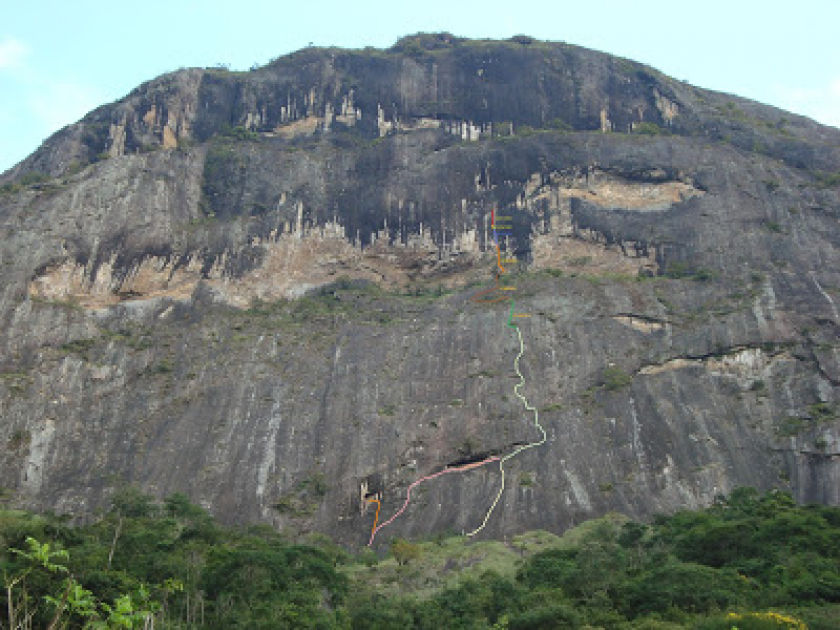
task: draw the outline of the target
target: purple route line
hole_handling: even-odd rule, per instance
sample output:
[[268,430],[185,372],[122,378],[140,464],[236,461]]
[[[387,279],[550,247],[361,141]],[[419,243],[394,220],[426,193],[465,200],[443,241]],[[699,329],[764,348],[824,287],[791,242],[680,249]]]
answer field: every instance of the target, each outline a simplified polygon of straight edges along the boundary
[[372,532],[368,547],[372,546],[376,535],[381,529],[392,522],[404,512],[409,505],[411,492],[412,488],[424,481],[432,479],[453,472],[462,472],[485,465],[494,461],[499,461],[501,457],[493,456],[480,462],[475,462],[461,467],[447,468],[439,472],[422,478],[415,481],[408,487],[406,500],[400,510],[393,515],[389,520],[381,524],[375,529]]

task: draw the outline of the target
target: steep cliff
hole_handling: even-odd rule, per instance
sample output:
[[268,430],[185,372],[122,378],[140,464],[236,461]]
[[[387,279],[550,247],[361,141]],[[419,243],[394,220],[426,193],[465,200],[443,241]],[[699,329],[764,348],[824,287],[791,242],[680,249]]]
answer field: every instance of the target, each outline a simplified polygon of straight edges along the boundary
[[[538,527],[555,531],[614,509],[635,517],[700,504],[738,485],[790,488],[800,500],[840,504],[838,323],[840,131],[751,101],[690,86],[640,64],[565,44],[529,40],[473,41],[442,35],[406,37],[390,50],[305,49],[247,73],[194,68],[159,77],[64,129],[0,179],[0,445],[0,481],[18,505],[85,516],[125,482],[162,495],[181,490],[231,523],[264,520],[284,529],[324,531],[351,545],[367,543],[379,499],[382,523],[403,507],[409,485],[423,477],[510,453],[539,438],[531,415],[514,391],[518,353],[525,401],[539,411],[547,442],[507,460],[504,492],[497,462],[416,485],[408,508],[378,538],[475,529],[497,496],[500,501],[481,535],[498,536]],[[509,301],[475,301],[500,265],[520,317],[512,328]],[[492,216],[507,228],[494,245]]]

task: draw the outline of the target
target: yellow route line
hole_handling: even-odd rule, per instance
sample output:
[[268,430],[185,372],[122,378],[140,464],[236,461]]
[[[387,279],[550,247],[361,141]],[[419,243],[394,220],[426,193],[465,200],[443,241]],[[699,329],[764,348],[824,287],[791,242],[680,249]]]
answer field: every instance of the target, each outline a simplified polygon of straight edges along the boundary
[[539,422],[538,411],[535,407],[531,406],[527,400],[518,390],[524,385],[525,380],[519,368],[519,362],[524,352],[524,343],[520,329],[512,320],[514,316],[514,300],[511,300],[511,308],[507,325],[515,329],[517,333],[520,346],[519,352],[514,361],[514,369],[520,381],[514,388],[514,393],[522,402],[525,408],[534,414],[534,424],[540,432],[542,436],[539,441],[520,446],[511,453],[500,459],[501,485],[499,490],[481,525],[473,531],[466,534],[471,537],[477,534],[485,528],[505,489],[505,475],[504,462],[524,451],[544,444],[547,440],[547,434]]

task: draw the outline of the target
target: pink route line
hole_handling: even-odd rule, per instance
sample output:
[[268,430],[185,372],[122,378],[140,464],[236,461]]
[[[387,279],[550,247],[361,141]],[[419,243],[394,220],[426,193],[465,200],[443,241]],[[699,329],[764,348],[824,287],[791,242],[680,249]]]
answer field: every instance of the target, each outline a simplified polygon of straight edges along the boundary
[[422,478],[415,481],[408,487],[406,500],[400,510],[393,515],[389,520],[381,524],[372,531],[370,541],[367,546],[371,547],[378,531],[392,522],[404,512],[409,505],[411,492],[412,488],[425,481],[453,472],[462,472],[485,465],[494,461],[499,461],[501,458],[496,455],[485,460],[454,468],[447,468],[437,473]]

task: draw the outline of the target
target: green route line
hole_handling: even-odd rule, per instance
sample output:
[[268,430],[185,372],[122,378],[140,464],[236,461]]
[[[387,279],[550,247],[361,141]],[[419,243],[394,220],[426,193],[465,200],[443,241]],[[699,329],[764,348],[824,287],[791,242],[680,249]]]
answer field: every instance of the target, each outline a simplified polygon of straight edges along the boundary
[[[506,325],[516,331],[520,346],[519,351],[514,361],[514,369],[520,381],[514,387],[514,393],[521,401],[526,410],[534,414],[534,426],[541,432],[541,440],[517,447],[514,451],[503,457],[491,457],[483,461],[456,468],[449,468],[416,481],[409,486],[405,503],[399,511],[387,522],[377,525],[381,504],[377,499],[370,502],[377,502],[377,512],[368,546],[372,545],[377,532],[389,524],[405,511],[409,503],[412,488],[423,481],[434,478],[447,473],[465,471],[485,464],[495,460],[499,461],[501,476],[500,488],[492,504],[488,510],[480,526],[465,535],[473,537],[484,529],[500,500],[505,488],[505,475],[504,463],[524,451],[544,444],[547,440],[547,435],[539,420],[538,410],[529,404],[528,400],[518,391],[525,383],[525,379],[520,370],[519,363],[524,353],[524,343],[519,326],[513,323],[515,300],[511,298],[510,310]],[[498,277],[494,289],[498,288]],[[486,291],[477,295],[482,295]]]
[[519,447],[509,454],[500,459],[501,486],[481,525],[476,529],[466,534],[471,537],[479,533],[485,528],[505,489],[505,474],[504,463],[515,456],[524,451],[544,444],[547,440],[547,434],[539,421],[538,410],[529,404],[527,400],[519,391],[526,381],[520,371],[519,362],[524,352],[524,343],[519,326],[513,323],[515,301],[512,298],[507,325],[516,330],[520,346],[520,350],[514,361],[514,370],[521,381],[514,388],[514,393],[522,402],[527,411],[533,412],[534,418],[534,424],[542,436],[540,440]]

